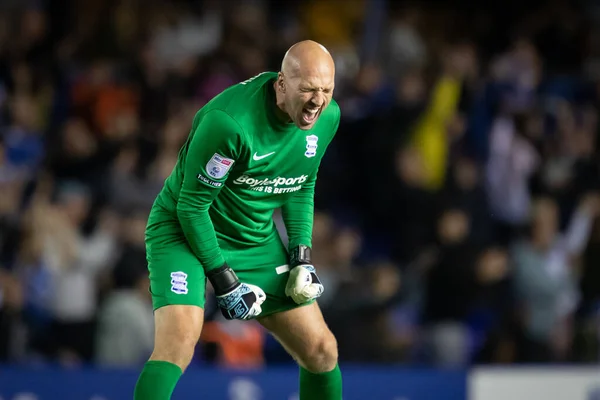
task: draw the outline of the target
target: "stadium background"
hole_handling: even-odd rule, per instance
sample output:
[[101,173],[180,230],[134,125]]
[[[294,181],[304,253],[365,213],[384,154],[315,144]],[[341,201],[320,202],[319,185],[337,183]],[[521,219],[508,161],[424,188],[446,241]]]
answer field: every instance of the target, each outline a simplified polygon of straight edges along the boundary
[[[222,89],[265,70],[277,70],[284,52],[293,42],[310,37],[328,46],[337,63],[336,94],[343,116],[339,131],[323,162],[317,186],[314,243],[316,262],[326,288],[320,304],[339,343],[348,399],[588,399],[599,399],[600,377],[600,173],[598,108],[600,104],[600,3],[596,1],[476,1],[310,0],[203,1],[117,0],[55,1],[1,0],[0,5],[0,363],[0,399],[128,399],[138,371],[151,349],[153,331],[143,244],[144,224],[152,201],[172,167],[196,110]],[[290,358],[256,323],[223,322],[209,302],[205,329],[195,358],[175,398],[246,399],[293,399],[297,376]]]

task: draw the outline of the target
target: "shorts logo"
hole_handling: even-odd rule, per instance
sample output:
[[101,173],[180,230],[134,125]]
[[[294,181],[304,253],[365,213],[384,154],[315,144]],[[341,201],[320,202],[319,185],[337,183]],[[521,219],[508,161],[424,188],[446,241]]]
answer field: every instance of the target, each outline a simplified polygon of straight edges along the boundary
[[224,177],[227,173],[233,164],[234,160],[226,158],[216,153],[212,157],[208,162],[206,166],[206,173],[211,177],[216,179],[220,179]]
[[306,147],[305,156],[309,158],[313,157],[317,154],[316,153],[318,138],[316,135],[308,135],[310,136],[306,136]]
[[171,291],[177,294],[188,294],[187,281],[187,274],[183,272],[179,271],[177,272],[173,272],[170,274],[171,280]]

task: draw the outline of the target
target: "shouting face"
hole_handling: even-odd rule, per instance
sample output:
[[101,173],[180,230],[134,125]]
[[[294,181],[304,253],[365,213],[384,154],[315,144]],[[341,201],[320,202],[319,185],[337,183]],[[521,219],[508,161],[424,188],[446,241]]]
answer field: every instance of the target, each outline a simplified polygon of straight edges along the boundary
[[279,108],[285,112],[298,128],[305,130],[311,129],[314,125],[323,111],[330,103],[333,95],[335,74],[333,60],[325,48],[317,44],[311,44],[298,48],[291,48],[284,60],[282,70],[279,74],[276,84],[277,100]]

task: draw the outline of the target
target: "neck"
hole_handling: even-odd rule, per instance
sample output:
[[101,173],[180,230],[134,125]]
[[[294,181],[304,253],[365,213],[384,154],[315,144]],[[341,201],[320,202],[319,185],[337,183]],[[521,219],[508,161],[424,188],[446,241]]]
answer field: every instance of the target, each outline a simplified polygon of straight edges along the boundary
[[285,105],[284,101],[280,98],[280,94],[277,89],[276,84],[277,86],[277,82],[273,83],[273,87],[275,94],[275,114],[278,120],[282,122],[287,123],[291,122],[291,119],[289,115],[285,109]]

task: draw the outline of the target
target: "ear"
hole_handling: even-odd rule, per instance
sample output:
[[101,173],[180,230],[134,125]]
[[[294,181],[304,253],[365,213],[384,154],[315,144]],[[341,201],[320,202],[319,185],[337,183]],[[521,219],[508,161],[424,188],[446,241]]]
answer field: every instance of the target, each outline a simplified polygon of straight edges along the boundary
[[282,93],[285,93],[286,89],[285,81],[284,80],[284,76],[282,72],[279,72],[278,74],[277,85],[279,89]]

